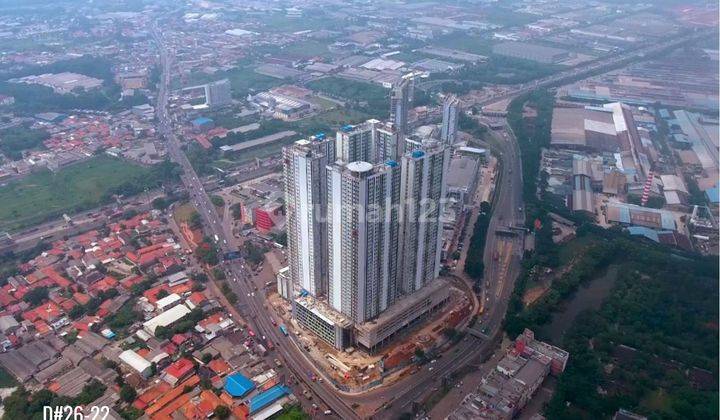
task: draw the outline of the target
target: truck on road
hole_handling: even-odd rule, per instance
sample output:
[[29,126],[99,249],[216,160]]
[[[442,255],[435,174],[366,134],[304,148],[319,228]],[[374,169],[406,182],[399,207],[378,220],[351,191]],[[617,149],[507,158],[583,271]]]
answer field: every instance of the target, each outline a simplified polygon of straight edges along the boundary
[[283,335],[288,336],[288,332],[286,327],[284,326],[286,325],[280,325],[279,328]]

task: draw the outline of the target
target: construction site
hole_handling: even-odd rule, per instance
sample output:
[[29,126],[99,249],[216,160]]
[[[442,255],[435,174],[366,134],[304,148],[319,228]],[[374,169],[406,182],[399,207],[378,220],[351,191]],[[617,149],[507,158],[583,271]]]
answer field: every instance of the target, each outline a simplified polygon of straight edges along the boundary
[[[359,348],[350,347],[342,350],[336,348],[312,332],[303,328],[292,316],[292,304],[274,293],[268,295],[268,303],[284,321],[290,337],[325,374],[339,389],[351,392],[366,390],[379,385],[390,383],[404,376],[414,366],[413,362],[430,357],[453,339],[449,331],[454,331],[467,321],[472,312],[472,300],[467,296],[473,292],[460,279],[450,278],[449,297],[442,307],[443,311],[434,311],[424,316],[419,322],[406,328],[396,335],[391,342],[372,354]],[[313,380],[324,381],[309,372]]]

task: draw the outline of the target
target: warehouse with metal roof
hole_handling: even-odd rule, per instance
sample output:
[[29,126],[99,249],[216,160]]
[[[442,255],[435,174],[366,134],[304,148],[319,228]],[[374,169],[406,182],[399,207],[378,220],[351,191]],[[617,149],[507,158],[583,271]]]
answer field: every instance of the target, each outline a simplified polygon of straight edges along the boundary
[[254,389],[255,389],[255,384],[249,379],[240,373],[235,373],[228,376],[225,381],[224,390],[230,395],[234,397],[242,397]]

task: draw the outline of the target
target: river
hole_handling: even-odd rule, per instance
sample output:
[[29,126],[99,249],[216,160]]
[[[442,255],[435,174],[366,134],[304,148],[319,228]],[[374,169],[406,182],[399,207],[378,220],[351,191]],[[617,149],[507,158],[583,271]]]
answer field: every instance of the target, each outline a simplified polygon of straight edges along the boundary
[[563,336],[571,327],[577,316],[583,311],[589,309],[596,310],[600,308],[604,300],[610,293],[614,286],[617,275],[618,266],[612,265],[608,267],[603,275],[592,280],[587,284],[580,287],[561,311],[554,314],[550,323],[540,329],[540,335],[552,343],[558,344],[562,343]]

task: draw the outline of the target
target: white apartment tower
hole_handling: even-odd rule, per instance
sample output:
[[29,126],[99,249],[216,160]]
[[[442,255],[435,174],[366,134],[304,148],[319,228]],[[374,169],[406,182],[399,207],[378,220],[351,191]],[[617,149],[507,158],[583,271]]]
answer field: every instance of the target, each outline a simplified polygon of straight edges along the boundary
[[328,168],[328,198],[329,280],[328,301],[330,306],[356,323],[363,323],[376,317],[391,305],[397,297],[398,285],[398,225],[400,189],[400,167],[395,161],[376,165],[367,162],[357,161],[345,164],[339,163]]
[[290,274],[292,279],[302,288],[314,296],[324,295],[327,290],[327,226],[325,222],[327,207],[327,165],[335,159],[335,145],[333,139],[322,139],[312,138],[308,140],[300,140],[283,149],[287,230]]
[[392,160],[399,160],[399,158],[404,152],[405,144],[404,139],[401,139],[393,123],[382,123],[378,121],[370,120],[375,122],[373,125],[373,142],[375,150],[375,154],[376,162],[380,163]]
[[433,141],[429,141],[424,144],[422,149],[415,150],[404,155],[401,160],[402,174],[400,193],[401,206],[400,211],[400,229],[399,256],[402,273],[401,292],[406,295],[413,293],[438,276],[441,267],[440,262],[442,238],[442,225],[440,219],[445,197],[445,177],[450,159],[450,149],[443,144]]
[[223,79],[221,80],[209,83],[204,86],[206,104],[211,108],[216,108],[232,104],[231,85],[229,79]]
[[404,152],[404,142],[399,136],[394,124],[382,122],[374,119],[370,119],[363,123],[356,125],[347,125],[336,133],[336,141],[337,159],[345,163],[361,161],[372,163],[382,163],[392,160],[397,160]]
[[408,124],[408,118],[409,110],[412,104],[414,89],[414,80],[410,77],[404,78],[393,87],[390,99],[390,119],[394,124],[401,139],[408,134],[409,129]]
[[460,114],[460,100],[454,95],[449,95],[445,100],[443,104],[443,116],[441,130],[441,140],[447,145],[452,146],[457,140],[458,122]]
[[358,125],[348,125],[339,130],[336,134],[336,146],[337,159],[347,163],[359,161],[370,162],[375,160],[375,153],[373,141],[373,132],[374,120],[369,121]]

